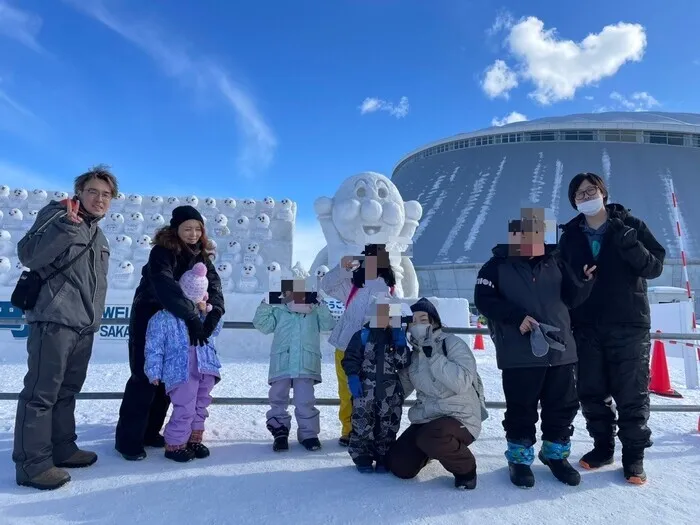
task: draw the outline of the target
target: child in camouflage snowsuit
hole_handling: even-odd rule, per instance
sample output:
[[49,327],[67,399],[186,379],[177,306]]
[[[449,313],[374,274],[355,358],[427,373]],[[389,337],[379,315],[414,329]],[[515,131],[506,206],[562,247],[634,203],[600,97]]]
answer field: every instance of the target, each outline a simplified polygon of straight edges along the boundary
[[363,473],[378,472],[387,473],[386,456],[395,439],[400,426],[404,394],[397,371],[410,365],[410,350],[407,346],[406,333],[401,321],[402,303],[389,304],[389,299],[379,299],[375,308],[369,306],[373,314],[361,330],[355,333],[348,344],[341,364],[348,379],[348,384],[352,397],[352,428],[349,445],[349,453],[358,470]]

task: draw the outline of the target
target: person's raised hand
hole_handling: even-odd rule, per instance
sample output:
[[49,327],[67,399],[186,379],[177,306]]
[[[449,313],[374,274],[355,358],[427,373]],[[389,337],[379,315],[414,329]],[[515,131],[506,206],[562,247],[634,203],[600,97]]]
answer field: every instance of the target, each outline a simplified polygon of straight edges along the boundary
[[79,224],[83,222],[83,218],[79,216],[80,201],[76,199],[69,199],[66,201],[67,215],[67,219],[76,224]]

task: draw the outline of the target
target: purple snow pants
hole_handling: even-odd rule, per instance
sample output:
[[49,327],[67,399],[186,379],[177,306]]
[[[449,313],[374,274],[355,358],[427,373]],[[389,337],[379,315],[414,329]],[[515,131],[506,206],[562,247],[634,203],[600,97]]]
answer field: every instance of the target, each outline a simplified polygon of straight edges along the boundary
[[168,392],[172,406],[172,411],[170,419],[164,429],[164,437],[167,444],[173,446],[187,444],[192,431],[204,430],[204,423],[208,415],[207,409],[213,400],[210,394],[215,384],[215,376],[207,374],[203,375],[199,373],[197,361],[196,349],[190,346],[189,363],[189,377],[187,382],[174,387]]

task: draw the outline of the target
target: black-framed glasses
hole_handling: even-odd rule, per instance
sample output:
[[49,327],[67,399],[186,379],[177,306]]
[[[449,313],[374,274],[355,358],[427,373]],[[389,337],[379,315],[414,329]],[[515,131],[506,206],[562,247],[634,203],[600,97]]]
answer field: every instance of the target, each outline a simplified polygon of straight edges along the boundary
[[583,190],[577,191],[575,194],[575,199],[577,200],[581,200],[585,198],[586,196],[591,197],[595,196],[598,192],[598,188],[595,186],[590,186]]

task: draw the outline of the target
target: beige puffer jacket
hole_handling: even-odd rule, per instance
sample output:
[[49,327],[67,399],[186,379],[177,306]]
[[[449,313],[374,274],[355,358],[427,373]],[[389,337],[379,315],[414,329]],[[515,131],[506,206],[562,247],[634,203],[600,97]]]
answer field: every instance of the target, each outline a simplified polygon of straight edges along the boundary
[[[415,388],[417,401],[408,411],[409,422],[417,424],[426,423],[439,418],[449,416],[461,422],[476,440],[481,432],[482,423],[488,416],[486,409],[482,382],[477,370],[475,358],[466,341],[453,334],[446,334],[439,329],[433,332],[432,353],[430,358],[426,357],[422,350],[414,348],[411,355],[411,365],[399,373],[407,397]],[[447,354],[443,353],[443,339]]]

